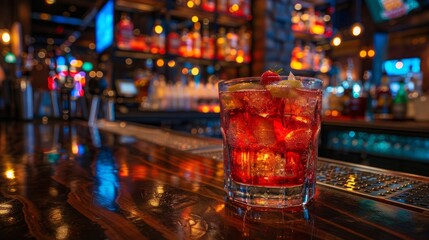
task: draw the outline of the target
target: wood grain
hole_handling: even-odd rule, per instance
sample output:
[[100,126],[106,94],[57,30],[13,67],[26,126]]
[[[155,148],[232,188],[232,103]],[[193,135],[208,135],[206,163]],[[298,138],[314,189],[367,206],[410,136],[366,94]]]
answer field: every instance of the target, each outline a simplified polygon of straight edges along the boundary
[[226,200],[223,188],[223,163],[184,152],[102,131],[97,136],[102,141],[98,142],[89,128],[80,122],[54,122],[45,124],[34,122],[0,122],[0,239],[7,239],[426,239],[429,235],[429,214],[415,212],[392,205],[323,186],[318,186],[315,199],[308,209],[295,211],[258,209],[236,204]]

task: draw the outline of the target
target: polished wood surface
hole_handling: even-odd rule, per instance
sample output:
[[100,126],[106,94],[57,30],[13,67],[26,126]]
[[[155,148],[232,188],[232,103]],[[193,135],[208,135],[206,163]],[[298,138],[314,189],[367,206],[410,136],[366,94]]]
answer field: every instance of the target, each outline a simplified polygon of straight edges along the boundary
[[306,209],[293,212],[276,210],[261,210],[233,204],[226,200],[223,188],[223,163],[184,152],[156,145],[148,142],[87,127],[83,122],[34,123],[30,122],[0,122],[0,239],[426,239],[429,235],[429,214],[417,212],[324,186],[318,185],[315,201]]

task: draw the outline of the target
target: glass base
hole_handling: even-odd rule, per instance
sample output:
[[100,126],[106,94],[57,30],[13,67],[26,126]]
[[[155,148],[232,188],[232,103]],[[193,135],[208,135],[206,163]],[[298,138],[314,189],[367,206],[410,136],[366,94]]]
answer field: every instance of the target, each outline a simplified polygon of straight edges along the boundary
[[270,187],[249,185],[236,182],[230,178],[226,178],[225,188],[228,198],[233,201],[256,207],[279,208],[303,207],[309,203],[313,197],[315,192],[315,184],[307,181],[301,185],[286,187]]

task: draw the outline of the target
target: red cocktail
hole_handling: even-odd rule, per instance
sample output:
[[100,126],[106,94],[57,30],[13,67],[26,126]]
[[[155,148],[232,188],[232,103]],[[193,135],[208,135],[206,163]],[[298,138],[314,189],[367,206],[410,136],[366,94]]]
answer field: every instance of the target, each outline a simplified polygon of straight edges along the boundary
[[321,90],[322,84],[320,80],[312,78],[294,77],[290,79],[282,77],[277,80],[266,84],[261,84],[259,78],[247,78],[224,81],[219,84],[221,111],[221,123],[224,140],[225,182],[225,188],[230,199],[257,206],[278,207],[300,206],[305,204],[314,196],[316,160],[321,117]]

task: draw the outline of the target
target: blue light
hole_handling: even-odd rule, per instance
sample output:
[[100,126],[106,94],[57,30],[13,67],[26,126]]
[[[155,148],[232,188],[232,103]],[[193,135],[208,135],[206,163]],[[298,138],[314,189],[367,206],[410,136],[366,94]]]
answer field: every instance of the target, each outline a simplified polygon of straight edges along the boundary
[[403,75],[407,74],[410,70],[415,73],[419,73],[421,71],[420,67],[421,59],[419,58],[408,58],[406,59],[398,59],[388,60],[384,62],[384,70],[385,68],[387,74],[390,75]]
[[215,68],[214,67],[210,65],[210,66],[207,67],[207,73],[210,75],[214,74],[215,70]]
[[153,67],[153,60],[149,58],[149,59],[146,60],[146,67],[150,69]]
[[186,68],[191,69],[192,68],[192,64],[190,62],[186,62],[182,65]]
[[361,90],[361,88],[358,84],[354,84],[352,88],[352,92],[353,98],[359,98]]
[[94,194],[96,200],[99,205],[110,210],[117,210],[118,208],[116,201],[117,196],[119,191],[119,181],[117,175],[117,170],[115,165],[115,161],[112,152],[107,148],[100,148],[97,158],[96,165],[96,177]]
[[100,10],[96,16],[96,52],[99,53],[103,52],[105,49],[112,45],[113,41],[113,36],[114,18],[113,20],[114,9],[113,0],[109,0]]
[[57,15],[52,15],[50,21],[61,24],[66,24],[80,26],[82,22],[82,20],[78,18],[68,17],[61,16]]
[[397,91],[399,90],[400,86],[398,82],[394,82],[390,84],[390,88],[393,95],[396,95]]
[[65,65],[66,61],[64,57],[63,56],[59,56],[58,58],[57,56],[57,65]]
[[360,92],[361,91],[361,87],[357,84],[356,83],[353,87],[353,92]]
[[351,136],[351,138],[355,137],[355,132],[354,131],[350,131],[348,134],[350,138]]

